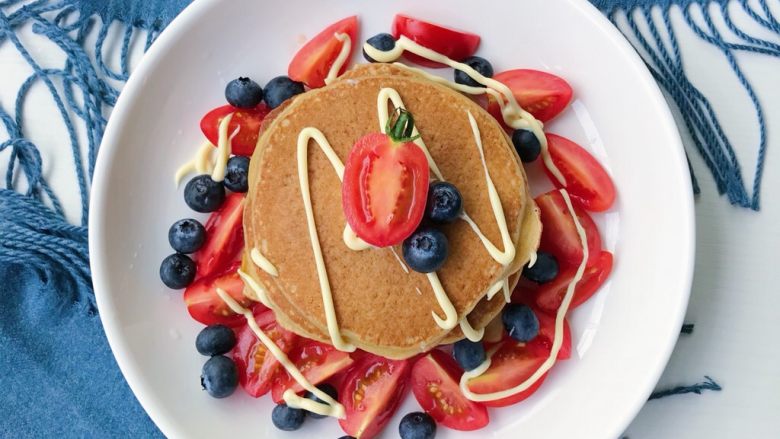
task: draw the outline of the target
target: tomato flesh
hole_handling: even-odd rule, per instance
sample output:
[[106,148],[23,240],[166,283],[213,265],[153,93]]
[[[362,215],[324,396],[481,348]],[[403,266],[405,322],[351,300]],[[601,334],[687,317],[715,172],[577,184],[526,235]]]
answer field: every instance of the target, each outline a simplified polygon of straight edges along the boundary
[[[587,210],[600,212],[609,209],[612,205],[616,197],[616,191],[611,178],[597,160],[586,150],[574,142],[561,136],[553,134],[546,134],[550,156],[553,162],[563,175],[566,182],[565,188],[569,191],[571,198]],[[545,166],[546,172],[556,187],[564,187],[549,171]]]
[[[557,190],[553,190],[537,197],[536,202],[540,210],[540,216],[543,227],[540,248],[553,254],[561,265],[579,266],[583,258],[583,247],[574,221],[562,194]],[[586,234],[589,254],[588,263],[595,263],[601,249],[601,238],[597,227],[591,217],[578,204],[572,203],[578,219]]]
[[[251,396],[256,398],[267,393],[271,388],[275,374],[280,370],[281,364],[258,338],[249,325],[244,325],[237,334],[237,343],[232,353],[232,357],[236,364],[239,376],[239,382],[243,389]],[[293,347],[297,339],[296,335],[284,329],[276,322],[272,311],[266,310],[254,315],[259,327],[285,353],[289,352]]]
[[221,288],[235,300],[248,309],[257,306],[265,308],[261,304],[257,304],[243,295],[244,284],[237,273],[238,265],[234,265],[223,272],[198,279],[185,290],[183,298],[189,314],[197,321],[205,325],[221,324],[233,327],[239,326],[245,322],[245,318],[233,312],[225,302],[218,296],[216,289]]
[[[588,264],[582,278],[577,284],[569,309],[573,309],[585,302],[596,293],[610,275],[613,265],[613,255],[606,251],[600,251],[596,260]],[[547,312],[556,312],[562,302],[569,285],[576,273],[577,267],[565,267],[553,281],[539,286],[536,293],[535,302],[538,307]]]
[[464,431],[470,431],[482,428],[488,424],[489,418],[485,405],[468,400],[459,389],[459,382],[462,372],[452,357],[439,350],[433,350],[416,362],[411,373],[411,382],[412,390],[420,406],[440,424],[448,428]]
[[253,154],[259,135],[259,131],[263,120],[270,110],[263,102],[256,107],[249,109],[241,109],[227,105],[215,108],[205,115],[200,122],[200,126],[203,133],[206,137],[213,145],[217,146],[219,137],[218,130],[221,122],[223,118],[232,113],[233,117],[228,125],[228,135],[233,134],[238,127],[240,129],[231,142],[231,152],[236,155],[249,156]]
[[370,439],[376,436],[389,421],[397,408],[407,385],[410,364],[408,360],[392,360],[370,354],[358,358],[344,378],[339,394],[341,403],[345,406],[346,417],[339,420],[339,424],[346,433],[354,437],[364,439]]
[[[494,79],[509,87],[518,103],[522,108],[529,112],[537,119],[543,122],[547,122],[562,112],[570,102],[573,94],[571,86],[563,79],[555,75],[545,72],[527,69],[515,69],[495,74]],[[488,111],[503,124],[499,103],[491,96],[488,101]]]
[[[293,80],[305,83],[308,87],[313,88],[325,86],[325,79],[339,54],[344,43],[334,36],[338,33],[347,35],[350,39],[351,48],[349,60],[353,49],[358,45],[357,35],[358,31],[358,16],[351,16],[332,24],[306,43],[295,55],[288,68],[288,76]],[[339,74],[343,73],[348,66],[348,62],[341,67]]]
[[225,201],[219,210],[211,214],[205,226],[206,232],[206,239],[202,248],[195,253],[194,257],[197,262],[197,277],[205,277],[222,270],[237,258],[244,245],[242,221],[243,217],[244,194],[234,193],[227,196]]
[[[313,386],[321,383],[350,366],[353,362],[348,353],[342,352],[329,345],[310,340],[307,344],[297,347],[289,354],[289,358],[297,368]],[[283,394],[287,389],[291,389],[297,394],[304,390],[302,386],[284,370],[280,370],[276,375],[273,381],[272,396],[274,402],[279,403],[283,401]]]
[[385,247],[397,244],[412,234],[420,223],[424,213],[428,188],[429,173],[427,159],[421,149],[412,142],[395,143],[386,134],[373,133],[363,137],[356,142],[346,162],[342,187],[342,198],[343,208],[347,222],[355,233],[366,242],[377,247]]
[[[457,61],[461,61],[475,53],[480,43],[480,37],[475,34],[428,22],[401,14],[397,14],[394,19],[392,26],[392,35],[397,39],[402,35],[423,46]],[[434,68],[447,67],[442,64],[435,62],[408,52],[403,56],[410,61],[423,66]]]
[[[476,394],[488,394],[513,388],[524,382],[533,375],[546,360],[548,355],[540,356],[530,349],[523,343],[519,343],[513,340],[505,341],[492,358],[491,365],[483,375],[471,379],[468,384],[469,389]],[[490,407],[502,407],[515,404],[529,397],[540,387],[547,375],[546,373],[527,389],[514,395],[496,400],[483,402],[483,404]]]

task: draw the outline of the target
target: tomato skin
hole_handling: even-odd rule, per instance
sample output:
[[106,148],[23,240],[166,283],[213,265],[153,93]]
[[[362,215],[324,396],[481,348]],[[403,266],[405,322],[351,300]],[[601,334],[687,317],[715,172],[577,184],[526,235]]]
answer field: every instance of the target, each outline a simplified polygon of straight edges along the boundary
[[[519,105],[524,109],[529,112],[537,119],[543,122],[551,120],[565,109],[571,100],[573,93],[571,86],[563,79],[550,73],[528,69],[515,69],[496,74],[493,78],[510,88]],[[488,98],[488,111],[503,124],[499,103],[493,98]]]
[[262,304],[257,304],[243,295],[244,284],[237,272],[239,265],[237,264],[228,268],[223,272],[215,273],[197,280],[184,291],[183,299],[190,315],[197,321],[205,325],[221,324],[232,327],[240,326],[245,322],[245,318],[241,315],[234,313],[222,300],[216,292],[216,288],[221,288],[240,304],[247,308],[260,307],[257,309],[266,309]]
[[[553,162],[563,175],[566,181],[566,187],[573,201],[577,202],[587,210],[599,212],[609,209],[613,204],[616,197],[616,190],[611,178],[600,164],[588,151],[569,139],[553,134],[546,134],[550,156]],[[545,166],[545,171],[556,187],[564,187]]]
[[[477,52],[481,40],[478,35],[468,32],[454,29],[428,22],[401,14],[397,14],[394,19],[391,34],[397,39],[402,35],[423,46],[446,56],[456,61],[461,61]],[[413,62],[420,65],[433,68],[441,68],[447,66],[426,59],[408,52],[403,56]]]
[[346,417],[339,420],[339,424],[346,433],[354,437],[364,439],[371,439],[381,432],[399,405],[407,385],[410,368],[410,360],[392,360],[370,354],[366,354],[359,358],[349,370],[343,380],[339,393],[341,403],[345,406]]
[[[273,377],[281,369],[281,365],[256,336],[249,325],[245,325],[238,331],[236,348],[231,353],[238,370],[240,385],[249,395],[256,398],[265,394],[271,389]],[[286,330],[276,323],[272,310],[266,310],[255,314],[255,318],[262,331],[272,339],[283,352],[287,353],[292,349],[298,339],[296,335]]]
[[[561,265],[579,266],[582,261],[583,255],[582,243],[567,205],[559,190],[553,190],[537,197],[536,202],[540,210],[541,221],[543,225],[540,248],[553,254]],[[574,210],[587,237],[589,254],[588,263],[594,263],[598,257],[601,247],[601,239],[598,228],[590,216],[579,205],[572,203]]]
[[251,109],[241,109],[227,105],[215,108],[206,114],[202,119],[200,123],[201,130],[206,137],[213,145],[217,146],[219,137],[218,132],[219,124],[224,117],[232,113],[233,117],[228,125],[228,135],[234,133],[236,129],[240,127],[238,132],[231,142],[231,152],[236,155],[249,156],[253,154],[259,135],[259,131],[263,120],[270,110],[263,102],[256,107]]
[[227,196],[222,206],[215,212],[211,214],[205,225],[206,233],[206,239],[202,247],[194,255],[197,265],[197,278],[209,276],[216,272],[224,270],[226,266],[235,260],[244,246],[242,219],[243,221],[244,194],[234,193]]
[[[606,251],[600,251],[595,261],[588,264],[581,280],[575,288],[575,292],[570,305],[569,310],[573,309],[585,302],[596,293],[610,275],[613,265],[613,255]],[[577,266],[563,268],[554,281],[539,286],[535,294],[535,303],[541,310],[552,313],[557,311],[561,304],[569,284],[576,274]]]
[[[306,43],[295,55],[288,68],[288,76],[293,80],[305,83],[309,88],[317,88],[325,85],[325,79],[330,69],[341,51],[343,43],[335,37],[336,32],[349,35],[351,46],[349,60],[354,49],[358,44],[357,36],[358,32],[358,16],[350,16],[332,24]],[[343,73],[348,68],[348,62],[341,67],[339,74]]]
[[[289,358],[297,368],[313,386],[319,384],[352,365],[353,361],[348,353],[338,351],[332,346],[314,341],[309,341],[306,343],[298,346],[290,352]],[[274,402],[279,403],[283,401],[283,394],[288,388],[299,394],[304,390],[302,386],[284,370],[280,368],[273,380],[272,395]]]
[[459,383],[462,372],[453,358],[440,350],[433,350],[421,358],[414,364],[411,374],[411,382],[412,390],[420,406],[440,424],[448,428],[463,431],[473,431],[484,427],[490,422],[486,406],[469,400],[460,392]]
[[422,220],[427,199],[429,172],[427,159],[421,149],[412,142],[394,143],[387,134],[373,133],[363,137],[356,142],[346,162],[342,187],[342,204],[347,222],[355,233],[366,242],[377,247],[386,247],[400,243],[414,232]]
[[[491,365],[483,375],[471,379],[467,385],[472,392],[479,394],[487,394],[512,388],[527,380],[546,360],[547,356],[538,356],[523,343],[519,343],[511,339],[504,342],[497,352],[493,355]],[[531,396],[541,385],[546,378],[547,372],[527,389],[514,395],[497,400],[482,402],[489,407],[503,407],[515,404]]]

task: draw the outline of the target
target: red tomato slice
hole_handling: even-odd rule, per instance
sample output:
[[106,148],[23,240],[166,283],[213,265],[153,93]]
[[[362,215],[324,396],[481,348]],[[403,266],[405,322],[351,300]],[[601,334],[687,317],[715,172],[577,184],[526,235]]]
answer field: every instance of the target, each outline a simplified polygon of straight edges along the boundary
[[[582,244],[573,219],[562,195],[559,190],[553,190],[537,197],[536,202],[540,210],[543,227],[540,248],[553,254],[561,265],[577,266],[581,263],[583,256]],[[574,210],[587,236],[589,255],[589,263],[595,262],[598,257],[601,247],[601,238],[597,227],[590,216],[579,206],[573,203]]]
[[257,304],[243,295],[244,284],[237,273],[238,265],[234,265],[224,272],[201,278],[196,281],[185,290],[183,297],[189,313],[195,320],[206,325],[221,324],[233,327],[239,326],[245,322],[245,318],[233,312],[217,294],[216,289],[221,288],[244,307],[250,308],[256,306],[264,308],[262,304]]
[[345,377],[339,392],[340,402],[345,406],[346,418],[339,420],[339,424],[346,433],[354,437],[364,439],[370,439],[376,436],[384,427],[391,418],[398,406],[407,384],[410,365],[409,360],[392,360],[374,355],[368,354],[356,361]]
[[[353,362],[348,353],[338,351],[332,346],[310,340],[306,345],[299,346],[290,353],[289,358],[297,368],[311,384],[316,385],[321,383],[350,366]],[[273,381],[272,396],[274,402],[279,403],[283,401],[283,394],[287,389],[291,389],[297,394],[304,390],[302,386],[284,370],[280,369]]]
[[[461,61],[475,53],[480,43],[480,36],[469,32],[458,30],[418,19],[401,14],[396,14],[392,26],[392,34],[397,39],[402,35],[423,46],[457,61]],[[446,67],[445,65],[431,61],[408,52],[403,55],[410,61],[427,67],[438,68]]]
[[[587,151],[579,145],[564,137],[553,134],[546,134],[550,156],[553,162],[563,175],[566,181],[566,188],[569,192],[572,199],[576,201],[589,211],[601,212],[611,208],[616,196],[616,191],[611,178],[597,160]],[[559,181],[545,167],[545,171],[557,188],[562,186]]]
[[[511,340],[504,343],[500,349],[493,355],[491,365],[484,374],[469,381],[468,386],[471,391],[478,394],[485,394],[497,392],[512,388],[526,381],[545,361],[547,356],[537,356],[533,350],[528,348],[525,344]],[[546,377],[546,373],[526,390],[502,399],[482,403],[490,407],[502,407],[515,404],[529,397],[539,388]]]
[[[571,86],[560,77],[541,71],[525,69],[517,69],[498,73],[493,78],[509,87],[520,106],[542,122],[546,122],[553,118],[563,111],[570,101],[573,93]],[[493,98],[489,98],[488,111],[503,124],[499,103]]]
[[216,212],[212,213],[205,225],[206,233],[206,239],[202,248],[195,253],[194,257],[197,262],[197,277],[206,277],[216,272],[221,271],[237,257],[244,245],[242,221],[244,202],[244,194],[234,193],[227,196],[225,202]]
[[421,149],[412,142],[395,143],[386,134],[374,133],[363,137],[356,142],[346,162],[342,190],[342,203],[347,222],[355,233],[366,242],[377,247],[385,247],[397,244],[412,234],[420,223],[424,213],[428,188],[429,172],[427,159]]
[[[232,356],[238,369],[239,381],[243,389],[252,397],[258,397],[264,395],[271,389],[273,377],[280,370],[281,365],[278,361],[266,348],[249,326],[245,324],[238,333],[236,346],[232,352]],[[254,314],[258,325],[268,337],[272,339],[281,350],[286,353],[292,349],[298,337],[294,334],[284,329],[276,322],[272,311],[267,310]]]
[[[304,83],[311,88],[321,87],[325,85],[324,81],[329,71],[342,49],[343,42],[334,36],[338,33],[349,35],[352,51],[358,44],[357,36],[358,30],[358,16],[351,16],[332,24],[306,43],[295,55],[288,68],[288,75],[291,79]],[[343,73],[348,66],[348,62],[340,69],[339,74]]]
[[232,134],[236,128],[240,127],[239,131],[233,139],[231,145],[231,152],[236,155],[251,156],[256,146],[262,121],[270,111],[263,102],[256,107],[252,109],[240,109],[227,105],[215,108],[205,115],[200,123],[201,130],[206,137],[212,144],[216,146],[218,142],[218,127],[223,118],[229,114],[233,113],[233,116],[228,126],[228,134]]
[[[575,292],[570,306],[570,310],[582,304],[595,294],[610,274],[613,266],[613,255],[606,251],[600,251],[596,260],[587,266],[582,279],[578,283],[575,288]],[[539,286],[536,295],[535,303],[541,309],[547,312],[556,312],[560,306],[569,284],[576,274],[577,267],[565,267],[553,281]]]
[[459,382],[462,372],[452,357],[439,350],[433,350],[416,362],[412,370],[411,381],[412,390],[420,406],[440,424],[451,429],[466,431],[476,430],[484,427],[490,422],[487,410],[484,405],[468,400],[459,389]]

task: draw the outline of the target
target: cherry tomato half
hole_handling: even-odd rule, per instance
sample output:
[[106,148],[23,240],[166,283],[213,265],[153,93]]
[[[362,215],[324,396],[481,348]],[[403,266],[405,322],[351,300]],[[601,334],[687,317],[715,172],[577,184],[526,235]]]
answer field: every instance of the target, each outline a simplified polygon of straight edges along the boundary
[[[325,85],[325,79],[339,54],[344,43],[334,36],[338,33],[345,34],[350,38],[351,51],[359,44],[357,39],[358,29],[358,16],[351,16],[332,24],[306,43],[295,55],[288,68],[288,75],[291,79],[304,83],[311,88],[321,87]],[[348,66],[347,62],[340,69],[339,74],[343,73]]]
[[251,109],[240,109],[227,105],[213,109],[203,117],[200,123],[201,130],[206,137],[212,144],[216,146],[218,142],[218,131],[219,125],[223,118],[229,114],[233,113],[233,116],[228,126],[228,135],[232,134],[236,129],[240,127],[239,131],[233,139],[231,145],[231,152],[236,155],[251,156],[256,146],[262,121],[270,111],[263,102],[256,107]]
[[183,298],[189,314],[197,321],[205,325],[221,324],[233,327],[237,327],[245,323],[245,318],[241,315],[234,313],[229,307],[217,294],[216,289],[221,288],[244,307],[250,308],[255,306],[265,309],[262,304],[257,304],[243,295],[244,283],[236,272],[240,265],[236,264],[225,271],[198,279],[185,290]]
[[[423,46],[457,61],[461,61],[475,53],[480,43],[480,37],[472,33],[454,29],[401,14],[397,14],[394,19],[392,26],[392,34],[397,39],[402,35]],[[445,65],[437,63],[407,52],[403,56],[414,63],[428,67],[437,68],[446,67]]]
[[225,267],[235,260],[244,246],[242,220],[243,216],[244,194],[234,193],[227,196],[225,202],[216,212],[212,213],[205,225],[206,233],[206,239],[202,248],[195,253],[194,257],[197,262],[197,277],[205,277],[219,271],[223,271]]
[[[542,122],[548,121],[562,112],[571,100],[573,92],[571,86],[563,79],[552,74],[540,71],[527,69],[515,69],[496,74],[493,79],[503,83],[510,88],[515,98],[520,106]],[[499,103],[491,97],[488,101],[488,111],[503,124]]]
[[[587,210],[600,212],[609,209],[615,201],[616,191],[611,178],[597,160],[586,150],[574,142],[561,136],[553,134],[546,134],[550,156],[553,162],[563,175],[566,181],[566,188],[569,192],[572,199],[579,203]],[[546,171],[557,188],[562,186],[559,181],[551,175],[545,166]]]
[[[583,258],[582,244],[572,216],[559,190],[553,190],[537,197],[536,202],[540,210],[540,216],[543,227],[540,248],[553,254],[561,265],[579,266]],[[590,216],[577,204],[573,203],[574,210],[586,234],[589,254],[589,263],[595,262],[601,249],[601,238],[597,227]]]
[[[332,346],[314,341],[308,341],[304,344],[298,346],[289,354],[289,358],[297,368],[312,385],[317,385],[350,366],[353,362],[348,353],[339,351]],[[279,403],[283,401],[283,394],[288,389],[292,389],[296,394],[304,391],[303,387],[284,370],[280,369],[273,380],[272,395],[274,402]]]

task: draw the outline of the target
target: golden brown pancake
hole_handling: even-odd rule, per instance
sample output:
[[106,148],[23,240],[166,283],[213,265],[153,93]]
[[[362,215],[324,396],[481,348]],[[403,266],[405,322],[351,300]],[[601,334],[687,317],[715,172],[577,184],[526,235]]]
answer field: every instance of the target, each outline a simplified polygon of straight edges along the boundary
[[[255,246],[279,269],[279,277],[271,277],[246,260],[244,270],[263,285],[280,324],[307,337],[329,342],[323,307],[298,179],[296,152],[298,132],[309,126],[321,129],[343,162],[357,139],[379,129],[375,98],[382,86],[396,89],[415,118],[424,140],[444,176],[461,190],[466,210],[490,240],[502,248],[500,235],[488,198],[484,173],[466,113],[470,111],[479,125],[488,167],[502,203],[512,239],[518,246],[518,257],[506,268],[495,262],[467,224],[461,220],[443,228],[450,241],[450,256],[438,276],[461,317],[473,311],[470,321],[475,328],[483,327],[503,308],[503,295],[499,294],[491,302],[481,300],[487,289],[497,281],[521,268],[538,243],[538,213],[527,192],[527,183],[515,153],[501,127],[475,103],[460,94],[392,66],[372,65],[351,71],[333,85],[301,95],[269,116],[252,162],[244,225],[248,251]],[[437,326],[431,316],[431,311],[443,316],[426,277],[415,272],[405,273],[390,249],[349,250],[342,241],[344,225],[339,178],[314,141],[309,144],[309,174],[314,214],[341,331],[348,340],[364,350],[391,357],[407,357],[438,344],[449,332]],[[458,330],[449,337],[459,337]]]

